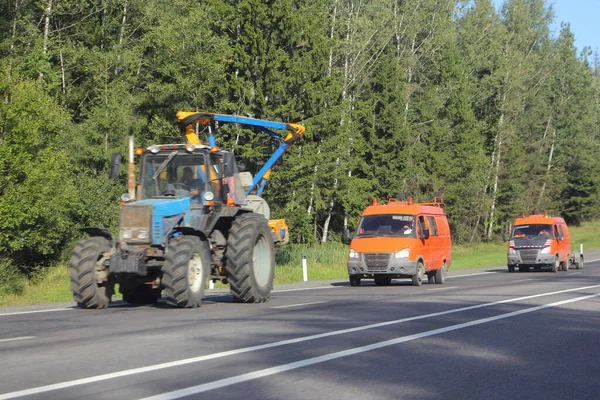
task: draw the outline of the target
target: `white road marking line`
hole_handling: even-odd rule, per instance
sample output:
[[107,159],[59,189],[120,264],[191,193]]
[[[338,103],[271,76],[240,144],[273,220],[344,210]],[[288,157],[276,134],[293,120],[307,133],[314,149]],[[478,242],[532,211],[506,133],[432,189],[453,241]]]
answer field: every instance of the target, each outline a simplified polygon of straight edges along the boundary
[[581,301],[600,296],[600,293],[567,300],[565,300],[489,317],[436,329],[380,342],[303,360],[260,370],[199,385],[144,398],[143,400],[170,400],[193,395],[236,384],[265,377],[300,368],[333,360],[358,354],[418,339],[437,335],[453,331],[517,316],[545,309],[575,302]]
[[23,396],[43,393],[66,388],[118,378],[180,366],[229,356],[304,342],[317,339],[351,333],[407,322],[440,316],[502,304],[565,293],[596,288],[600,287],[600,285],[588,286],[538,294],[470,306],[444,311],[367,325],[290,339],[216,353],[169,362],[110,373],[53,384],[0,394],[0,400],[5,400]]
[[30,314],[37,313],[52,312],[69,310],[73,310],[75,308],[66,307],[65,308],[51,309],[40,310],[26,311],[18,312],[4,313],[0,314],[0,316],[6,316],[17,315]]
[[4,339],[0,339],[0,342],[7,342],[12,341],[23,340],[35,338],[35,336],[25,336],[21,337],[9,338]]
[[514,283],[518,282],[521,282],[530,281],[534,279],[532,278],[529,278],[525,279],[516,280],[510,281]]
[[493,274],[498,272],[490,271],[486,271],[488,272],[475,273],[471,274],[467,274],[457,275],[447,276],[446,279],[456,278],[463,277],[468,277],[482,275],[489,274]]
[[294,291],[312,290],[327,289],[334,289],[342,287],[340,286],[327,286],[323,287],[313,287],[305,288],[289,289],[275,290],[271,292],[273,293],[289,292]]
[[429,291],[438,291],[447,290],[455,288],[459,288],[455,286],[451,286],[447,287],[449,286],[440,288],[426,289]]
[[326,303],[326,301],[319,301],[315,302],[312,302],[296,304],[289,305],[277,306],[272,307],[270,308],[277,309],[290,308],[295,307],[299,307],[309,305]]
[[571,273],[568,274],[571,275],[581,274],[581,272],[573,272]]

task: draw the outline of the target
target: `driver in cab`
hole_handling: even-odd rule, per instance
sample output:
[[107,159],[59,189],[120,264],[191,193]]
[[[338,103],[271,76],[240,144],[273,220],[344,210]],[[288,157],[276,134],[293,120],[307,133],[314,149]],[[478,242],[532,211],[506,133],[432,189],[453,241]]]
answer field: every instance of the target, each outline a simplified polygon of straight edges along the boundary
[[194,179],[194,174],[192,168],[187,165],[183,170],[182,177],[180,183],[189,191],[191,196],[198,196],[200,193],[200,179]]

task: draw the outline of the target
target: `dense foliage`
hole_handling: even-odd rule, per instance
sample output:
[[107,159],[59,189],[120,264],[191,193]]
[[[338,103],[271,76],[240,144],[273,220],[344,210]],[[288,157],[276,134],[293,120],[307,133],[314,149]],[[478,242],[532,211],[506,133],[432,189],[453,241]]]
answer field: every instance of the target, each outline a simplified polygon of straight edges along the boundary
[[[443,188],[455,242],[468,244],[498,237],[516,214],[536,208],[560,213],[572,224],[600,216],[600,74],[597,55],[586,49],[578,53],[568,23],[552,33],[552,8],[543,0],[507,0],[498,12],[490,0],[170,0],[6,0],[0,3],[0,258],[21,266],[45,265],[64,257],[85,226],[116,227],[119,197],[126,184],[108,179],[109,158],[114,151],[126,155],[127,134],[134,130],[137,145],[180,141],[174,118],[177,110],[198,110],[304,123],[306,136],[279,161],[265,194],[275,216],[288,218],[294,243],[337,240],[344,225],[352,226],[371,197],[392,197],[401,192],[424,201]],[[272,153],[275,145],[266,138],[230,126],[218,140],[252,170]]]

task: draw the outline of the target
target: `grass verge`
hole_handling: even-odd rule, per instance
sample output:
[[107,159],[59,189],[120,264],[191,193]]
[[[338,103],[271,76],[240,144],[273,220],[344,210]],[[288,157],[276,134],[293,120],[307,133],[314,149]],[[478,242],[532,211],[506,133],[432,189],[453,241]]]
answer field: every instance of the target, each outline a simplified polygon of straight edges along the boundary
[[[308,267],[308,280],[347,280],[346,266],[348,251],[348,246],[338,243],[328,243],[324,245],[288,245],[278,249],[276,256],[277,262],[275,277],[275,285],[303,281],[302,258],[306,256]],[[17,275],[5,264],[0,263],[0,306],[62,302],[72,301],[69,285],[68,268],[64,265],[55,266],[36,273],[33,278],[27,281]],[[453,246],[453,259],[451,271],[505,266],[507,243],[483,243],[471,247]],[[585,250],[600,249],[600,223],[587,222],[579,226],[570,228],[572,249],[578,250],[581,243]],[[223,288],[228,286],[218,283],[214,287]]]

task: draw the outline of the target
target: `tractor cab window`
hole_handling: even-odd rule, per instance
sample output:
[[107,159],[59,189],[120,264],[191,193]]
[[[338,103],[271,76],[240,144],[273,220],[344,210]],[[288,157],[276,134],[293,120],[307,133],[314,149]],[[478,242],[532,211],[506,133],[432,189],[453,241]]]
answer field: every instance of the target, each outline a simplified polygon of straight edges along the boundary
[[394,214],[381,214],[379,215],[371,215],[363,216],[359,223],[355,237],[366,237],[389,236],[410,237],[414,237],[414,215]]
[[203,154],[190,154],[186,152],[179,153],[176,149],[172,152],[168,152],[157,154],[150,154],[146,155],[142,166],[141,179],[141,191],[143,194],[143,198],[170,197],[174,196],[176,197],[191,196],[195,199],[204,189],[204,185],[207,180],[206,165],[206,159]]

